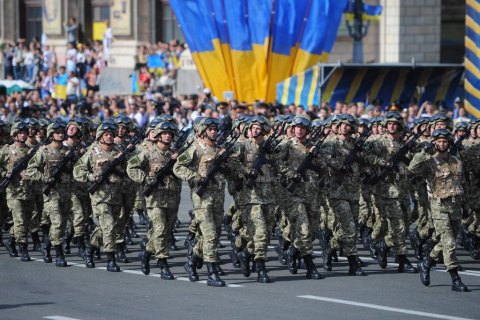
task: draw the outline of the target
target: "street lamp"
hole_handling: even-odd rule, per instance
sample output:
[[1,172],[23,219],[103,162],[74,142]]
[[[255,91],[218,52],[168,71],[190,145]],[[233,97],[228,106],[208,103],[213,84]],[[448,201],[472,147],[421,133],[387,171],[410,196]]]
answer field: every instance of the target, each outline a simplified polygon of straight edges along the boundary
[[363,63],[363,44],[362,40],[366,35],[368,31],[370,25],[370,21],[368,19],[365,24],[363,19],[364,9],[364,5],[362,0],[350,0],[348,4],[349,12],[353,14],[353,27],[350,21],[346,18],[346,24],[349,34],[353,39],[353,63]]

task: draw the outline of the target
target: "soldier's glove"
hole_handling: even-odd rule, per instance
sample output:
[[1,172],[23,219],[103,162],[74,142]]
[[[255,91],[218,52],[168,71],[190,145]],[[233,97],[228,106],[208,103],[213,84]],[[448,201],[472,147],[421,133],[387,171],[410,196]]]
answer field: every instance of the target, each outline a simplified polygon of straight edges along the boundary
[[292,177],[292,180],[297,183],[301,181],[302,176],[300,174],[296,173],[294,173]]

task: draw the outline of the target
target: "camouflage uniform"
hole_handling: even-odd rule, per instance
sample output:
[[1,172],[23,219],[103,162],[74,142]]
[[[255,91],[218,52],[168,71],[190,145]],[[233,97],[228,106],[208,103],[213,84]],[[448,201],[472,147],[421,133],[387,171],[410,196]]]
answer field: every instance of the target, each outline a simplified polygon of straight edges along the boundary
[[[118,165],[112,173],[107,178],[108,182],[103,183],[91,197],[94,216],[98,218],[99,224],[91,236],[91,245],[95,248],[100,247],[103,241],[104,250],[108,256],[108,263],[112,271],[119,271],[115,257],[116,243],[120,238],[123,242],[124,224],[120,222],[122,189],[124,186],[124,181],[122,173],[124,173],[124,165]],[[105,168],[109,165],[112,160],[120,154],[120,150],[114,145],[111,150],[103,150],[99,144],[95,143],[78,161],[75,165],[73,173],[75,180],[82,182],[95,182],[97,178]],[[97,139],[102,138],[103,131],[102,126],[105,125],[108,130],[114,130],[110,123],[104,124],[99,127],[97,134]]]
[[[58,180],[55,184],[48,196],[44,194],[44,212],[48,219],[51,225],[49,232],[49,238],[56,251],[57,258],[56,263],[57,266],[66,266],[67,264],[64,258],[64,253],[62,248],[63,238],[64,237],[69,213],[71,208],[71,184],[72,176],[66,172],[63,172]],[[44,184],[51,178],[54,170],[57,165],[65,156],[69,149],[61,144],[58,148],[52,143],[46,146],[42,146],[29,163],[27,173],[32,180]]]
[[[146,200],[147,213],[152,225],[152,232],[146,247],[146,255],[153,253],[155,254],[155,258],[165,264],[166,260],[169,256],[168,248],[168,241],[176,220],[177,220],[178,204],[180,200],[181,180],[170,174],[163,179],[164,186],[159,185]],[[154,180],[156,174],[170,159],[174,153],[172,149],[161,150],[158,146],[154,145],[131,158],[128,162],[127,173],[134,182],[140,184],[144,183],[149,184]]]
[[[434,260],[438,260],[440,251],[443,252],[444,263],[447,270],[451,275],[453,283],[452,290],[459,291],[468,291],[468,288],[462,283],[458,273],[458,261],[455,253],[456,241],[460,228],[462,215],[461,200],[464,192],[462,186],[463,165],[461,161],[458,157],[449,155],[447,152],[443,158],[439,153],[432,155],[425,153],[419,153],[414,156],[408,168],[409,171],[426,179],[428,187],[432,217],[438,241],[437,245],[419,266],[421,273],[421,280],[424,285],[429,285],[430,282],[429,273],[430,268]],[[440,129],[433,132],[432,136],[435,138],[443,138],[450,139],[452,135],[445,129]]]
[[[22,253],[22,261],[30,261],[27,248],[28,240],[28,234],[29,226],[34,208],[33,195],[31,189],[32,182],[24,171],[22,173],[14,177],[6,189],[6,198],[8,206],[12,213],[13,221],[13,227],[9,229],[10,237],[7,247],[10,252],[10,256],[14,257],[18,256],[15,245],[16,241],[19,245]],[[20,160],[26,156],[30,149],[26,145],[20,146],[15,143],[11,145],[5,145],[0,151],[0,177],[5,178],[7,173],[11,173],[12,169],[17,165]],[[28,130],[24,123],[17,123],[12,126],[11,136],[15,138],[21,129],[23,132]]]

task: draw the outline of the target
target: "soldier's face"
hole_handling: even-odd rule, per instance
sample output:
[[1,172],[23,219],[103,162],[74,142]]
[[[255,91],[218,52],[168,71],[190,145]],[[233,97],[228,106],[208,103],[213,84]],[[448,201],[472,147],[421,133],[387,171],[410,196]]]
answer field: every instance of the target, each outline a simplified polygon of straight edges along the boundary
[[166,144],[170,144],[172,142],[173,138],[173,134],[165,131],[166,132],[161,132],[160,135],[161,141]]
[[58,141],[63,141],[64,137],[64,132],[55,132],[51,135],[53,136],[53,140]]
[[459,138],[460,138],[466,135],[466,131],[462,130],[458,130],[456,133],[456,137]]
[[29,128],[28,135],[30,137],[32,137],[36,135],[37,131],[34,127],[30,127],[32,128]]
[[349,125],[345,123],[341,123],[340,125],[340,129],[339,130],[341,135],[347,135],[351,133],[352,129],[353,128]]
[[448,151],[449,147],[449,141],[446,139],[442,138],[437,140],[436,139],[435,144],[436,148],[438,151],[443,153],[444,152]]
[[74,125],[70,125],[67,130],[67,134],[70,138],[71,137],[75,136],[78,132],[78,128]]
[[149,133],[149,137],[148,137],[150,141],[156,141],[158,140],[157,135],[156,135],[154,130],[151,130]]
[[375,125],[372,125],[372,133],[373,135],[377,135],[378,133],[378,127],[375,123]]
[[216,140],[218,133],[218,128],[215,126],[210,126],[212,127],[207,127],[206,132],[208,138],[212,140]]
[[108,132],[108,131],[102,134],[102,139],[105,144],[109,145],[113,144],[114,140],[114,134],[112,132]]
[[296,138],[302,139],[306,136],[307,132],[307,129],[305,127],[301,126],[295,126],[294,129],[294,133]]
[[27,132],[25,131],[20,131],[17,135],[17,140],[20,142],[25,142],[27,139]]
[[391,134],[398,132],[399,128],[399,127],[398,123],[392,121],[387,123],[387,127],[388,133],[392,133]]
[[255,124],[253,125],[252,126],[250,130],[251,132],[251,137],[255,138],[260,136],[262,132],[262,130],[261,126]]
[[442,122],[436,122],[435,125],[434,130],[439,129],[447,129],[447,127],[446,123]]
[[480,137],[480,126],[477,126],[476,129],[476,133],[475,131],[476,135],[474,136],[479,137]]
[[294,130],[295,129],[291,126],[290,126],[288,127],[287,128],[287,136],[290,137],[294,136],[295,135]]
[[121,137],[125,136],[127,133],[127,128],[124,126],[119,126],[118,129],[118,136]]

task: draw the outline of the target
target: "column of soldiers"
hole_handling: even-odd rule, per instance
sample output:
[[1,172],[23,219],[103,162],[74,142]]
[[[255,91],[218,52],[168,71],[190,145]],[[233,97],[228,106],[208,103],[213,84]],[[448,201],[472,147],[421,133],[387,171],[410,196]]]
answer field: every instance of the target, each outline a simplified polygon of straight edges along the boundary
[[[92,122],[81,116],[67,123],[28,120],[15,122],[10,128],[5,122],[0,123],[2,148],[0,152],[0,172],[2,179],[0,194],[1,212],[0,221],[10,233],[7,248],[11,257],[18,256],[17,245],[23,262],[29,261],[28,240],[30,234],[35,250],[41,247],[44,262],[52,263],[51,246],[55,249],[55,266],[65,267],[71,239],[75,242],[88,268],[93,268],[102,246],[107,258],[107,270],[113,272],[121,270],[116,261],[128,264],[126,240],[133,229],[129,225],[134,208],[145,207],[148,218],[148,234],[140,255],[142,273],[149,274],[152,255],[157,261],[162,279],[175,279],[167,263],[180,202],[181,180],[187,180],[193,205],[192,218],[186,243],[189,248],[185,269],[191,282],[200,280],[197,271],[206,262],[209,286],[224,286],[218,248],[223,224],[231,243],[230,258],[246,278],[255,271],[259,283],[269,283],[267,252],[271,239],[278,238],[276,249],[280,261],[293,275],[303,268],[307,279],[323,279],[313,260],[313,244],[318,238],[321,244],[324,271],[331,271],[339,255],[346,256],[349,266],[348,275],[365,276],[363,261],[357,255],[356,243],[360,240],[381,268],[387,268],[389,254],[395,257],[399,272],[420,273],[421,283],[430,285],[430,269],[437,262],[443,262],[452,277],[452,291],[469,291],[458,275],[459,265],[455,253],[457,236],[473,259],[480,259],[480,203],[477,196],[480,185],[480,175],[476,162],[480,157],[480,122],[458,123],[452,132],[451,120],[441,114],[428,118],[420,118],[408,129],[397,112],[388,112],[382,117],[358,120],[349,115],[335,115],[324,121],[313,120],[304,115],[275,117],[273,122],[261,115],[236,119],[230,131],[219,133],[217,118],[196,118],[190,137],[180,143],[179,132],[173,117],[159,116],[147,126],[143,143],[139,138],[144,133],[135,132],[132,120],[124,115],[100,123],[92,139]],[[226,184],[235,201],[224,216]],[[416,268],[407,257],[407,236],[418,261]],[[408,232],[413,221],[415,228]]]

